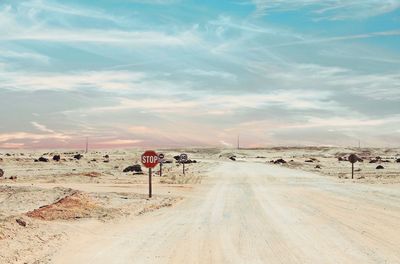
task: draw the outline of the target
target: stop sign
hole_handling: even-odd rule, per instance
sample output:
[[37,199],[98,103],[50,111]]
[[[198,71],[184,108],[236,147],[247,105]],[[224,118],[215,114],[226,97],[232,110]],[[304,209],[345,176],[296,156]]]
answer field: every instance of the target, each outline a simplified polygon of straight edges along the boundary
[[153,168],[158,164],[159,160],[159,158],[156,152],[151,150],[150,151],[146,151],[142,154],[141,159],[142,164],[147,168]]

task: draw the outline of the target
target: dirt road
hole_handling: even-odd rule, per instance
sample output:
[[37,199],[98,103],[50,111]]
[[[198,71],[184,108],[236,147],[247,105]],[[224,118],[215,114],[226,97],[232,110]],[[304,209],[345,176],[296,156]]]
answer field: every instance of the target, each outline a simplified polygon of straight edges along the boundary
[[81,231],[79,235],[62,249],[54,259],[54,263],[251,263],[400,263],[400,187],[395,185],[387,186],[362,185],[350,183],[341,183],[334,179],[326,178],[311,174],[264,164],[231,162],[233,163],[222,163],[211,172],[207,180],[187,196],[185,201],[172,208],[164,209],[139,217],[131,218],[119,223],[100,224]]

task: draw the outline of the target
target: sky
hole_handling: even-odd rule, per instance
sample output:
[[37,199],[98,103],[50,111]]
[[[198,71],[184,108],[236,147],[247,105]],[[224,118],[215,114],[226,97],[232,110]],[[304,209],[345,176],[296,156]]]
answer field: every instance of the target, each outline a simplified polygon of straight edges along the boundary
[[190,146],[211,147],[235,147],[238,135],[243,147],[289,146],[300,145],[357,146],[360,140],[362,146],[375,147],[400,147],[400,0],[230,0],[226,1],[142,0],[73,0],[69,1],[43,0],[24,1],[0,0],[0,148],[83,148],[87,136],[92,148],[154,148]]

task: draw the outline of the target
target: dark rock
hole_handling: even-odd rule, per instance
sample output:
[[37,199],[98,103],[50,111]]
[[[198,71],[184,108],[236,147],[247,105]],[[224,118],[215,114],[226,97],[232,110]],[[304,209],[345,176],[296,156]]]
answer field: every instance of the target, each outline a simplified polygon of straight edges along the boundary
[[380,165],[375,168],[377,169],[383,169],[385,168],[381,165]]
[[79,160],[84,157],[82,156],[84,155],[78,154],[77,154],[73,156],[74,159]]
[[338,157],[338,161],[344,161],[343,157]]
[[191,159],[187,160],[180,163],[190,164],[193,163],[197,163],[197,161],[195,160],[189,160]]
[[92,159],[91,162],[97,162],[97,160],[96,159]]
[[19,218],[15,220],[17,221],[16,222],[21,226],[26,227],[26,225],[27,225],[25,221]]
[[16,180],[17,178],[17,176],[12,176],[8,178],[11,180]]
[[106,155],[102,157],[105,157],[103,158],[109,159],[109,155]]
[[176,161],[180,161],[180,157],[181,156],[177,155],[173,157]]
[[4,154],[9,157],[12,155],[8,153]]
[[369,162],[370,163],[372,164],[373,163],[378,163],[378,160],[374,159]]
[[40,162],[48,162],[49,160],[47,158],[41,157],[37,160]]
[[399,158],[395,161],[398,163],[400,163],[400,158]]
[[312,163],[315,162],[311,159],[307,160],[304,161],[308,163]]
[[317,169],[321,169],[321,166],[320,165],[316,165],[315,168]]
[[279,160],[275,160],[274,163],[275,164],[283,164],[288,163],[283,159],[277,159]]
[[141,165],[137,164],[135,165],[129,166],[124,169],[123,172],[127,173],[126,172],[142,173]]
[[0,177],[3,177],[4,175],[4,170],[0,169]]
[[105,163],[109,163],[111,161],[107,160],[102,161]]
[[38,159],[34,159],[34,162],[38,162]]
[[53,158],[53,160],[58,162],[58,160],[59,162],[61,158],[60,155],[54,155]]
[[174,162],[170,160],[169,160],[165,160],[164,159],[163,164],[170,164]]
[[232,156],[228,158],[231,159],[229,160],[236,161],[236,156]]

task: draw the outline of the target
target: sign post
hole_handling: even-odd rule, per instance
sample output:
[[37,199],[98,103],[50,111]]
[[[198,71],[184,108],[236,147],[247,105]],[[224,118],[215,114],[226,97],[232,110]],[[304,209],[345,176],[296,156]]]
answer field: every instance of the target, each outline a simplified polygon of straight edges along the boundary
[[151,150],[150,151],[146,151],[142,154],[141,159],[142,164],[147,168],[149,169],[149,198],[153,197],[152,196],[152,168],[156,167],[159,161],[159,158],[156,152]]
[[185,164],[188,159],[188,158],[187,154],[184,153],[180,155],[180,162],[182,163],[183,167],[183,175],[185,175]]
[[352,179],[354,179],[354,165],[359,159],[357,155],[353,154],[351,154],[348,158],[349,161],[352,165]]
[[160,177],[162,177],[162,168],[165,156],[163,153],[161,153],[157,156],[159,157],[160,171]]

